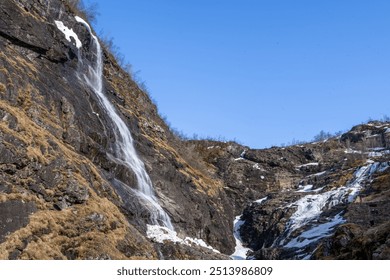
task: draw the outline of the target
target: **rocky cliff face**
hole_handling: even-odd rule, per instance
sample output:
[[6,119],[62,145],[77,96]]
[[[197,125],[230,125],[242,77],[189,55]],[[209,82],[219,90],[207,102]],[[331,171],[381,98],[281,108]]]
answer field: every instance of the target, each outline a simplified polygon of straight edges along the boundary
[[246,248],[247,258],[255,259],[389,259],[389,190],[388,185],[390,173],[389,164],[390,155],[389,144],[390,134],[389,123],[372,122],[366,125],[360,125],[339,137],[320,142],[279,148],[275,147],[263,150],[254,150],[229,143],[194,142],[204,160],[216,166],[218,175],[225,183],[225,190],[233,205],[236,215],[240,215],[236,228],[240,240]]
[[[389,141],[388,124],[381,123],[357,126],[340,138],[300,146],[254,150],[237,144],[208,141],[181,141],[171,133],[149,98],[119,66],[109,52],[103,50],[103,92],[133,135],[134,145],[151,179],[158,202],[170,218],[178,237],[176,242],[160,239],[164,232],[152,238],[147,232],[151,214],[136,194],[123,196],[123,184],[137,190],[137,178],[133,170],[113,157],[118,139],[114,123],[90,86],[85,82],[82,64],[93,67],[96,59],[92,36],[87,27],[75,18],[84,16],[66,0],[4,0],[0,5],[0,259],[225,259],[235,251],[236,242],[233,233],[233,220],[241,214],[242,225],[238,231],[245,247],[249,247],[248,256],[252,258],[389,258],[389,172],[387,168]],[[307,200],[316,201],[316,195],[325,201],[314,214],[305,220],[295,213]],[[198,245],[200,239],[221,253]],[[319,226],[322,230],[321,236],[308,235]],[[191,236],[193,242],[177,242]]]

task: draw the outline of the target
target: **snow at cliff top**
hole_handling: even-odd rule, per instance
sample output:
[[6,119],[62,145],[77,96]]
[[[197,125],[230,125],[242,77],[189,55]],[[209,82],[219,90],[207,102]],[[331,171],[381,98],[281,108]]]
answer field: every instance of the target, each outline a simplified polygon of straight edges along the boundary
[[55,23],[58,29],[64,34],[67,41],[71,42],[71,37],[74,38],[76,45],[77,48],[81,48],[82,46],[82,44],[77,35],[73,30],[64,25],[65,24],[61,21],[55,21]]

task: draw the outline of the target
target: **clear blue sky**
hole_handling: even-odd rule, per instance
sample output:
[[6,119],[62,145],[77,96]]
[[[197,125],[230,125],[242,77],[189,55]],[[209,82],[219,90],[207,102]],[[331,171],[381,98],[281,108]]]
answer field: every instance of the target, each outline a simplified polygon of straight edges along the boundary
[[93,1],[98,4],[98,16],[95,30],[111,37],[134,69],[145,82],[162,115],[167,117],[172,126],[189,135],[193,134],[239,140],[243,144],[258,148],[287,143],[294,139],[309,140],[321,130],[332,132],[343,130],[372,118],[380,118],[390,113],[390,1],[329,0],[325,1],[299,0],[138,0]]

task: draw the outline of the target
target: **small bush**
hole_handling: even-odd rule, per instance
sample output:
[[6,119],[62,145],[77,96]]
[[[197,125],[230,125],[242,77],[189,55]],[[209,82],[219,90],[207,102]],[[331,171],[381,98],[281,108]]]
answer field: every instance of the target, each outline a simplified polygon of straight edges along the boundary
[[327,132],[326,132],[323,130],[321,130],[318,134],[314,136],[313,140],[316,142],[322,141],[330,138],[334,136],[331,133]]
[[101,43],[103,47],[104,48],[113,55],[119,65],[122,67],[125,65],[125,59],[124,55],[120,52],[120,48],[119,47],[115,45],[114,40],[113,38],[101,33],[99,36]]
[[67,0],[68,7],[76,14],[77,14],[86,19],[92,24],[96,23],[97,17],[99,15],[98,10],[98,4],[95,2],[91,3],[87,5],[81,0]]
[[384,115],[381,120],[383,122],[390,122],[390,117],[388,115]]
[[368,119],[366,122],[362,122],[362,124],[368,123],[383,122],[390,122],[390,118],[389,116],[385,114],[382,118],[374,119],[370,117]]

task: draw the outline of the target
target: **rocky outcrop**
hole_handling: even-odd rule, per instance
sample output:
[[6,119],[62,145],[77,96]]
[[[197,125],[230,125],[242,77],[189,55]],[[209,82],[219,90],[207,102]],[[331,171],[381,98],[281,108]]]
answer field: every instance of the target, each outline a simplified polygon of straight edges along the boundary
[[[286,147],[275,147],[263,150],[255,150],[232,143],[223,143],[207,141],[191,143],[203,157],[203,160],[215,166],[219,177],[226,183],[225,190],[234,205],[234,215],[240,215],[243,222],[239,230],[244,245],[250,249],[249,258],[262,259],[294,259],[311,258],[316,259],[331,258],[357,259],[390,258],[387,237],[389,232],[386,224],[388,220],[389,200],[388,170],[390,155],[386,141],[390,123],[373,122],[366,125],[357,126],[339,137],[320,142]],[[377,239],[371,234],[377,230],[382,234]],[[373,137],[380,140],[373,142]],[[353,233],[348,232],[351,227]]]
[[[372,143],[372,135],[380,135],[382,139],[386,139],[390,123],[370,123],[356,127],[339,137],[316,143],[261,150],[254,150],[231,142],[225,143],[210,141],[190,141],[186,143],[187,149],[203,157],[199,163],[214,171],[214,177],[224,182],[224,191],[228,198],[233,210],[233,217],[239,214],[244,222],[240,229],[241,238],[252,251],[247,257],[258,259],[299,259],[304,258],[321,259],[325,258],[329,259],[390,259],[387,237],[389,232],[386,224],[388,220],[389,187],[387,178],[390,154],[385,141]],[[311,206],[321,208],[309,218],[309,222],[291,232],[292,219],[303,202],[308,212]],[[351,227],[359,229],[357,235],[350,235],[349,239],[344,239],[342,249],[337,241],[340,233]],[[358,131],[365,131],[363,136],[351,144],[350,137]],[[381,234],[377,238],[372,235],[378,230]],[[353,253],[360,250],[366,253]],[[359,188],[355,196],[355,188]],[[312,200],[317,204],[309,204]]]

